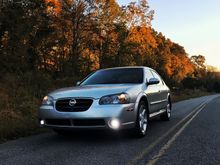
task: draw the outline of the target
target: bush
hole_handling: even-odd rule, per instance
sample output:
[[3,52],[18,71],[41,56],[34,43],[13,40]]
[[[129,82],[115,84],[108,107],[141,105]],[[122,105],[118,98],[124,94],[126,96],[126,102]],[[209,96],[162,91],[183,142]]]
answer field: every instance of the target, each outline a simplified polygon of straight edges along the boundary
[[37,115],[37,110],[41,103],[43,96],[54,89],[71,85],[74,82],[69,81],[73,78],[58,79],[54,79],[53,77],[46,74],[36,73],[27,72],[19,75],[17,74],[7,74],[0,79],[0,99],[1,97],[0,106],[0,140],[8,139],[12,139],[23,136],[29,135],[36,132],[39,132],[38,120]]

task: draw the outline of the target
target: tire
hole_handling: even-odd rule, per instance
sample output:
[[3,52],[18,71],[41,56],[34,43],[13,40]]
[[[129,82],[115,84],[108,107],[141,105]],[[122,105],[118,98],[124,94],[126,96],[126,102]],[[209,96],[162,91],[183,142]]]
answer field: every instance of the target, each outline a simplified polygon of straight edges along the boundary
[[134,131],[135,136],[141,138],[139,137],[144,137],[146,134],[148,126],[149,116],[148,110],[146,105],[144,101],[141,101],[139,104],[138,109],[136,122],[135,126]]
[[171,116],[171,104],[169,100],[166,108],[166,112],[162,114],[161,113],[160,119],[161,117],[161,120],[165,121],[169,121]]

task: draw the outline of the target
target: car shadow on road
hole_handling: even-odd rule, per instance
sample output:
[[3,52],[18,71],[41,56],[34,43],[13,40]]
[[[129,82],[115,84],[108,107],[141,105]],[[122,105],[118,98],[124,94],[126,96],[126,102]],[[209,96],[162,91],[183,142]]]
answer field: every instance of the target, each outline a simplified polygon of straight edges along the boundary
[[102,130],[75,130],[65,133],[64,135],[60,135],[55,133],[53,133],[53,137],[61,141],[63,140],[68,141],[83,142],[81,141],[88,143],[114,143],[117,139],[117,141],[126,140],[130,140],[135,139],[126,131],[120,131]]

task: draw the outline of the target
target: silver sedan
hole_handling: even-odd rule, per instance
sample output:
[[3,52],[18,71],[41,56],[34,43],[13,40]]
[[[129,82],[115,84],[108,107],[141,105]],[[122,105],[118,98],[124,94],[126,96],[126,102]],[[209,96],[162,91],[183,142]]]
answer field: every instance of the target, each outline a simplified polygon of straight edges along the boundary
[[39,116],[40,126],[49,127],[58,133],[63,133],[64,130],[74,129],[95,128],[102,128],[115,130],[126,129],[130,129],[132,133],[141,137],[145,135],[149,124],[149,118],[159,115],[162,120],[169,120],[171,115],[171,101],[170,90],[156,71],[147,67],[117,67],[119,68],[102,69],[93,73],[80,82],[78,82],[76,87],[64,88],[52,92],[43,98],[42,106],[39,109]]

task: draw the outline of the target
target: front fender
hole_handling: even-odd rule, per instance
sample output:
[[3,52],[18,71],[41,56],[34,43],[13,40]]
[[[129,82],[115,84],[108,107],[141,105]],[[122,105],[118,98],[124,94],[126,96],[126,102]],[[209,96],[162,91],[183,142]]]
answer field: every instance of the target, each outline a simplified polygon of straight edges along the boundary
[[142,92],[138,94],[135,104],[135,109],[134,107],[135,115],[135,119],[137,117],[138,107],[139,104],[141,99],[145,99],[148,110],[149,110],[149,104],[148,99],[146,93]]

